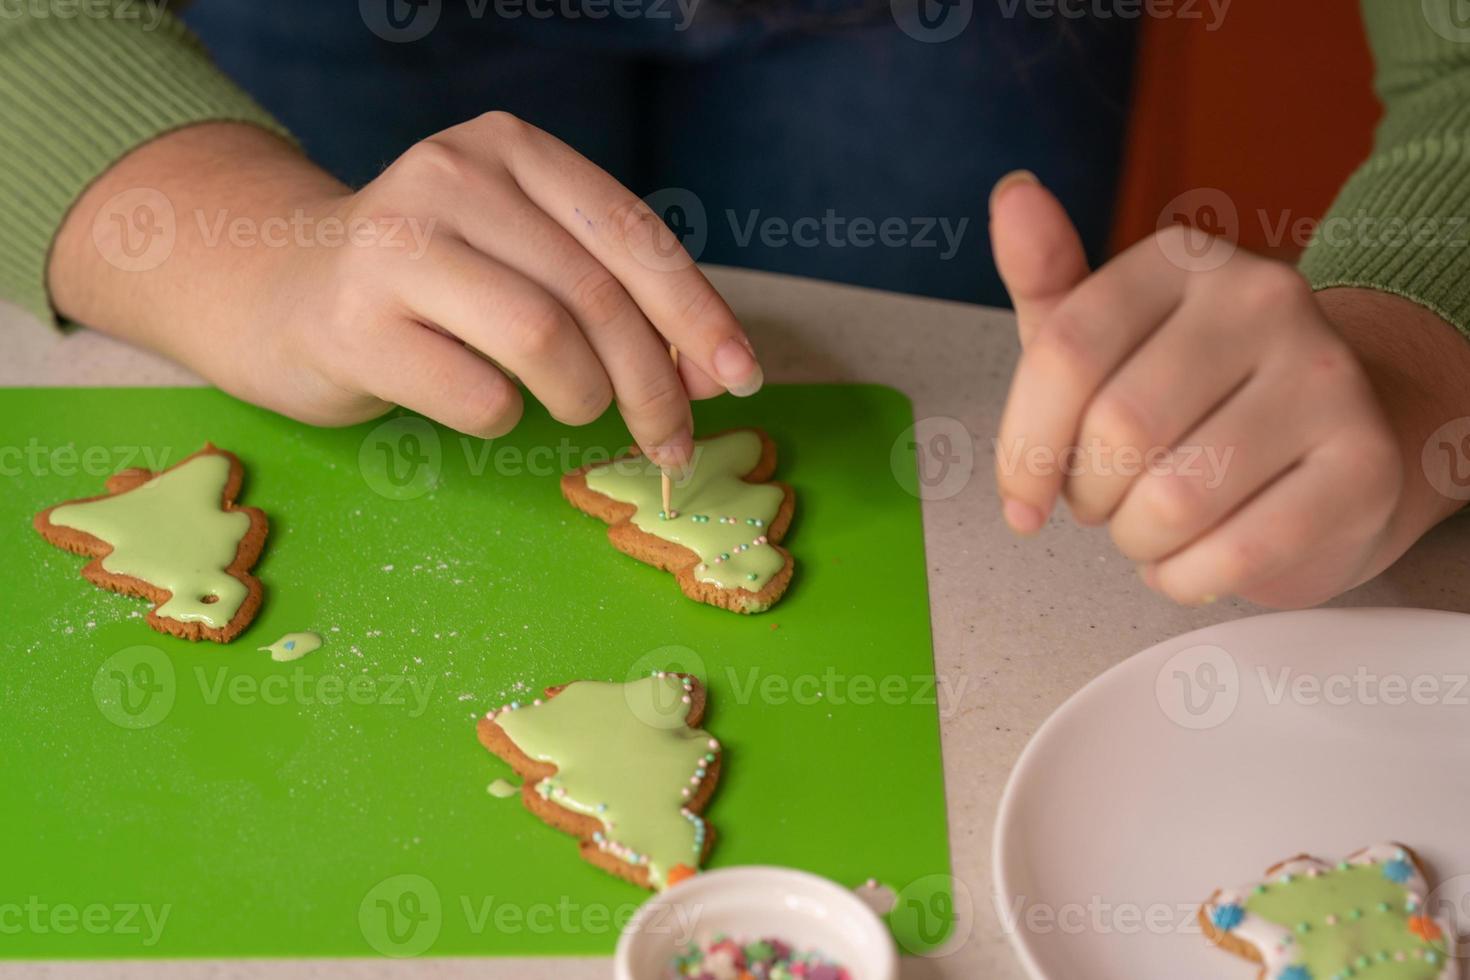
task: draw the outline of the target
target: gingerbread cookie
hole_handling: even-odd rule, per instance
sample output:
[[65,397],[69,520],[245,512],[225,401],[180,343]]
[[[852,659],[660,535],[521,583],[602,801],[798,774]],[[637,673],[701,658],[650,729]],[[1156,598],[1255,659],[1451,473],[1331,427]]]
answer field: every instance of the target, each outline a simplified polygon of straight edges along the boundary
[[1425,906],[1428,882],[1415,854],[1402,844],[1386,843],[1366,848],[1333,865],[1304,854],[1272,866],[1260,882],[1235,891],[1218,891],[1201,907],[1198,918],[1207,937],[1225,950],[1262,965],[1261,980],[1343,980],[1354,976],[1370,980],[1452,980],[1459,975],[1457,962],[1447,944],[1454,940],[1447,921],[1432,916]]
[[509,764],[522,778],[521,796],[527,809],[553,827],[578,837],[583,859],[638,886],[660,891],[695,872],[710,850],[714,834],[701,815],[714,791],[720,772],[720,744],[699,727],[707,698],[700,682],[686,675],[659,672],[628,684],[582,680],[546,689],[545,698],[526,704],[514,702],[488,714],[478,722],[477,733],[483,746]]
[[144,469],[126,469],[107,479],[105,495],[63,502],[37,514],[33,524],[47,542],[93,559],[82,568],[82,576],[101,588],[147,599],[154,604],[146,619],[153,629],[186,639],[227,643],[242,631],[258,611],[262,597],[261,583],[248,573],[261,553],[269,528],[265,514],[257,508],[236,505],[244,470],[235,455],[208,444],[201,450],[157,474]]
[[779,546],[794,514],[795,494],[789,486],[770,481],[776,466],[776,445],[759,429],[739,429],[696,441],[691,474],[674,484],[670,512],[662,511],[661,469],[635,451],[608,463],[582,468],[562,477],[562,492],[575,507],[608,523],[608,538],[619,551],[674,574],[683,592],[692,599],[741,613],[761,612],[771,607],[785,592],[795,566],[791,555]]

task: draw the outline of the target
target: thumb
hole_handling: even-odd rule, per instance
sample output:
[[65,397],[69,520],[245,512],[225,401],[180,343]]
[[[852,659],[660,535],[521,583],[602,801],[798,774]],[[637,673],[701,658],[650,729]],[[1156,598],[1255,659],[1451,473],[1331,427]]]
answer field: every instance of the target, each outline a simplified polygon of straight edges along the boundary
[[1058,200],[1029,171],[1017,170],[1001,178],[992,191],[989,205],[992,252],[1000,275],[1016,311],[1021,342],[1025,347],[1047,316],[1089,273],[1085,253],[1078,233]]

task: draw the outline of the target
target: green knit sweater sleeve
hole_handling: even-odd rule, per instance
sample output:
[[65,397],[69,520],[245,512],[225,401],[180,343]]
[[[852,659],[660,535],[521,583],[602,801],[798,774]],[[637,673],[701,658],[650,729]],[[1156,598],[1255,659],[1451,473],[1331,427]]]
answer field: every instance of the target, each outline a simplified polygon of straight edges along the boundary
[[1434,311],[1470,336],[1470,21],[1456,15],[1464,0],[1362,0],[1363,14],[1377,65],[1376,89],[1385,109],[1370,158],[1350,177],[1304,254],[1300,268],[1316,288],[1364,286],[1400,295]]
[[214,67],[200,43],[183,25],[155,4],[92,1],[61,10],[60,4],[12,4],[0,14],[0,218],[0,295],[48,321],[55,321],[46,286],[47,258],[53,241],[70,207],[93,180],[129,151],[168,131],[203,121],[242,121],[285,132],[270,116]]

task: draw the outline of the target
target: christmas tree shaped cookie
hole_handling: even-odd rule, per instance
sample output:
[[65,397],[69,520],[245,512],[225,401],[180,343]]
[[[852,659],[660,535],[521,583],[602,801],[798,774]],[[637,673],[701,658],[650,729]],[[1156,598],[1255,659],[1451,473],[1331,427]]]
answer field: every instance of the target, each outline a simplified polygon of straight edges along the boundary
[[582,857],[594,865],[642,887],[661,890],[695,872],[713,843],[713,833],[701,816],[721,773],[719,743],[699,727],[706,701],[704,687],[690,676],[662,672],[628,683],[578,681],[545,690],[545,699],[505,705],[481,718],[477,731],[481,744],[512,766],[523,781],[521,793],[525,807],[548,824],[579,838]]
[[741,613],[761,612],[771,607],[787,589],[794,567],[792,556],[779,545],[790,525],[796,500],[790,486],[770,481],[776,466],[776,446],[762,431],[742,428],[696,441],[690,475],[674,483],[669,513],[662,509],[662,474],[659,468],[636,451],[605,464],[581,468],[562,478],[563,495],[577,508],[610,524],[607,536],[617,550],[674,574],[683,592],[692,599]]
[[260,509],[236,505],[244,470],[235,455],[207,444],[205,448],[157,474],[143,469],[124,470],[107,479],[105,495],[65,502],[43,510],[34,520],[35,528],[51,544],[92,558],[81,574],[96,586],[153,601],[147,620],[154,629],[186,639],[228,642],[241,632],[257,612],[262,598],[261,582],[249,574],[263,547],[269,524]]
[[1238,891],[1217,891],[1200,909],[1199,920],[1207,937],[1222,948],[1262,965],[1261,980],[1451,980],[1459,975],[1449,924],[1427,909],[1427,879],[1414,853],[1400,844],[1387,843],[1365,848],[1334,865],[1303,855],[1270,867],[1261,881]]

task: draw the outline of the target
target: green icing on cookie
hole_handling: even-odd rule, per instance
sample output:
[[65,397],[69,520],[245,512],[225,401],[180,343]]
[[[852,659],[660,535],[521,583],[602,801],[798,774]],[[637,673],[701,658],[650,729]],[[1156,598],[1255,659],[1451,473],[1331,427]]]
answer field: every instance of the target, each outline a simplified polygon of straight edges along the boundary
[[502,710],[493,719],[527,756],[557,766],[557,774],[536,784],[536,791],[562,807],[598,818],[605,829],[594,839],[598,846],[633,864],[646,865],[654,887],[665,888],[669,871],[680,863],[696,869],[704,844],[704,821],[684,808],[717,751],[717,743],[704,731],[687,727],[688,684],[673,674],[661,674],[625,684],[588,681],[576,681],[545,702]]
[[1293,953],[1292,964],[1306,969],[1313,980],[1330,980],[1334,977],[1360,976],[1374,980],[1435,980],[1444,970],[1445,944],[1429,942],[1409,929],[1411,919],[1423,913],[1416,900],[1402,885],[1386,877],[1382,863],[1363,863],[1320,871],[1316,876],[1294,875],[1288,880],[1272,878],[1256,888],[1245,900],[1246,912],[1291,930]]
[[644,456],[617,460],[589,470],[585,479],[591,489],[614,500],[637,506],[631,523],[647,533],[687,548],[700,556],[695,578],[727,589],[738,588],[757,593],[785,565],[785,557],[766,541],[767,531],[784,501],[784,490],[776,485],[747,483],[740,478],[754,468],[762,455],[762,438],[751,430],[740,430],[697,442],[690,477],[675,483],[672,496],[673,516],[662,515],[662,472]]
[[133,577],[170,592],[170,598],[157,609],[158,616],[184,622],[201,622],[214,629],[225,628],[248,596],[246,584],[226,573],[252,523],[245,512],[221,510],[221,497],[232,467],[229,457],[204,452],[128,491],[91,501],[57,506],[49,514],[51,524],[80,530],[109,544],[113,550],[101,560],[106,571]]

